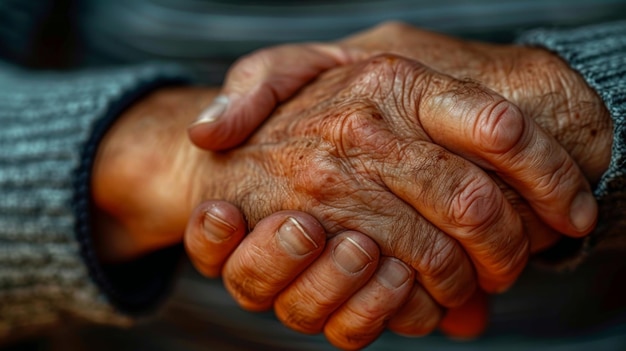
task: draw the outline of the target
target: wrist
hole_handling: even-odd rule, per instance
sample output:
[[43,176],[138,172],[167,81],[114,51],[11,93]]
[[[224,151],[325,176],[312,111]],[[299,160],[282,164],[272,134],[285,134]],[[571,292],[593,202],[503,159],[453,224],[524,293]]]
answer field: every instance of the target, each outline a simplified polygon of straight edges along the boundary
[[94,216],[93,237],[99,258],[106,262],[127,261],[182,241],[182,234],[193,205],[189,200],[192,176],[197,165],[197,153],[187,140],[186,127],[211,100],[215,93],[213,89],[197,87],[167,87],[155,91],[139,100],[124,112],[106,134],[99,146],[93,168],[92,183],[93,212]]

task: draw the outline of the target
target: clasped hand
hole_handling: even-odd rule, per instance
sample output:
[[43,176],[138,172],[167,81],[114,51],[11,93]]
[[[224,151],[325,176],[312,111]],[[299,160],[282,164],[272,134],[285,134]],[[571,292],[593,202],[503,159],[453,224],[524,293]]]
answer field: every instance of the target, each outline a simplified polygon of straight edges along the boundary
[[[215,204],[197,209],[189,223],[186,238],[187,249],[199,270],[212,277],[222,272],[227,286],[240,305],[255,311],[274,307],[279,318],[292,328],[309,333],[324,331],[331,342],[345,348],[363,347],[383,330],[387,319],[392,330],[413,335],[430,332],[443,317],[441,307],[459,307],[474,295],[477,286],[488,292],[501,292],[513,283],[526,264],[530,246],[541,247],[552,243],[558,232],[576,237],[589,233],[595,221],[596,208],[587,179],[561,144],[512,103],[477,80],[458,79],[401,56],[372,52],[372,58],[344,59],[345,65],[324,73],[279,107],[244,145],[225,152],[209,154],[189,146],[183,133],[171,133],[207,104],[207,91],[195,88],[174,90],[175,99],[160,92],[146,99],[161,108],[145,111],[136,106],[118,123],[117,138],[131,137],[126,130],[156,129],[155,135],[168,135],[167,148],[148,138],[154,150],[132,146],[131,157],[122,158],[114,152],[104,153],[118,162],[147,162],[154,175],[148,185],[132,168],[120,167],[133,174],[107,176],[134,180],[138,192],[126,196],[125,206],[141,202],[143,206],[119,226],[133,232],[145,231],[146,222],[164,237],[156,246],[175,239],[170,233],[188,218],[193,206],[207,199],[223,199],[235,205]],[[294,93],[300,85],[334,64],[321,64],[280,90],[281,76],[252,88],[250,100],[274,91],[271,108]],[[226,113],[245,112],[223,123],[251,120],[243,97],[238,105],[231,104]],[[225,126],[214,123],[193,125],[190,136],[197,139]],[[241,65],[235,67],[223,91],[236,90]],[[96,188],[94,198],[112,209],[115,201]],[[246,226],[236,209],[241,209],[253,231],[237,248]],[[182,193],[169,190],[174,181]],[[185,102],[184,114],[175,109]],[[166,123],[154,124],[149,121],[168,119]],[[263,119],[263,108],[254,118]],[[168,112],[182,117],[173,120]],[[221,231],[227,235],[210,236]]]

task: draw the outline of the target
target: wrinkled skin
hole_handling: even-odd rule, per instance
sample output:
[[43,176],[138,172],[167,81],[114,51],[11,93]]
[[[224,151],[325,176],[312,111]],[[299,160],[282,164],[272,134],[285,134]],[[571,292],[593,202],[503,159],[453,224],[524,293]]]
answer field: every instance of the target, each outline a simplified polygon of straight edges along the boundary
[[[383,52],[394,53],[415,59],[432,68],[461,79],[470,79],[481,83],[516,104],[524,115],[531,118],[557,140],[572,156],[591,183],[595,183],[608,166],[613,136],[612,122],[604,105],[596,94],[577,73],[558,57],[541,48],[510,45],[495,45],[484,43],[465,41],[451,37],[418,29],[401,23],[390,23],[347,39],[342,45],[357,48],[368,54]],[[394,40],[383,40],[383,38],[394,38]]]
[[[127,112],[108,134],[102,145],[94,171],[94,201],[103,212],[99,221],[120,232],[120,247],[140,246],[144,252],[177,242],[193,206],[207,198],[225,198],[243,209],[251,224],[278,210],[293,209],[312,213],[332,236],[347,229],[359,231],[375,239],[384,255],[397,257],[414,267],[417,277],[437,302],[449,306],[459,305],[473,293],[475,269],[481,286],[492,292],[510,285],[525,264],[528,242],[519,216],[500,194],[489,176],[473,164],[431,142],[434,137],[447,136],[445,128],[437,129],[439,125],[451,125],[449,120],[437,120],[433,117],[453,117],[473,121],[512,115],[511,121],[522,120],[519,111],[492,92],[471,81],[455,80],[409,60],[387,55],[353,66],[329,72],[287,104],[242,148],[221,154],[207,155],[185,143],[184,126],[212,99],[205,89],[189,89],[157,92]],[[236,298],[254,300],[255,281],[263,282],[262,277],[247,277],[242,285],[231,277],[230,287]],[[456,152],[472,156],[475,162],[497,171],[490,156],[471,154],[471,143],[465,143]],[[324,314],[305,318],[299,329],[314,333],[322,329]],[[565,183],[574,188],[585,187],[572,175]],[[583,162],[586,174],[590,175],[588,164]],[[565,173],[577,169],[571,163]],[[556,130],[568,130],[558,123]],[[561,183],[558,178],[546,184]],[[498,200],[485,202],[484,198]]]
[[531,118],[558,140],[572,155],[591,182],[596,182],[608,164],[612,139],[612,122],[603,103],[582,78],[557,56],[541,48],[513,45],[498,45],[468,41],[419,29],[399,22],[389,22],[332,44],[314,44],[286,45],[259,50],[237,61],[230,70],[223,92],[234,96],[235,104],[218,123],[192,128],[190,137],[198,146],[209,149],[220,149],[240,142],[267,117],[276,104],[289,98],[301,87],[324,71],[337,66],[357,62],[382,53],[396,54],[418,61],[431,68],[463,80],[474,80],[495,91],[518,106],[523,114]]
[[[279,110],[243,147],[213,158],[225,171],[220,173],[227,190],[213,197],[231,201],[239,206],[252,224],[271,213],[286,209],[306,211],[318,219],[330,235],[347,230],[358,230],[375,239],[381,247],[383,254],[397,257],[414,267],[435,298],[444,305],[457,305],[473,292],[473,269],[468,258],[456,241],[431,224],[429,220],[453,233],[461,244],[465,245],[476,265],[485,268],[478,272],[486,286],[510,280],[519,273],[525,262],[528,244],[518,216],[503,198],[492,195],[499,190],[478,168],[432,143],[425,130],[416,126],[416,121],[401,116],[419,104],[411,100],[422,93],[412,90],[410,95],[400,90],[405,86],[419,87],[427,79],[433,86],[457,83],[410,61],[391,56],[382,56],[352,68],[342,69],[327,75]],[[438,190],[442,187],[452,190],[452,196],[440,196]],[[438,98],[420,100],[425,106]],[[480,231],[487,225],[493,225],[487,234]],[[484,202],[484,198],[496,198],[499,202]],[[491,100],[485,103],[498,106],[499,102]]]
[[[145,177],[135,176],[141,184],[137,188],[151,191],[144,195],[141,190],[125,195],[155,206],[166,203],[185,204],[181,213],[189,214],[191,206],[206,198],[219,198],[231,201],[243,210],[251,224],[276,211],[290,209],[305,211],[317,217],[330,235],[349,229],[359,231],[375,239],[385,255],[398,257],[417,270],[421,280],[438,302],[449,306],[458,305],[473,293],[475,282],[471,259],[477,268],[479,282],[488,290],[510,284],[523,268],[527,254],[528,243],[520,219],[488,176],[477,167],[430,142],[429,137],[409,109],[430,117],[433,127],[439,111],[453,107],[467,119],[488,119],[491,113],[516,119],[520,114],[514,107],[493,93],[485,91],[480,99],[457,99],[456,91],[467,84],[430,70],[417,63],[393,56],[382,56],[360,65],[331,72],[282,108],[245,146],[223,154],[205,155],[180,143],[161,148],[166,154],[143,153],[133,161],[145,162],[159,174],[158,167],[171,167],[171,172],[145,182]],[[190,192],[167,195],[173,182],[187,178]],[[111,196],[96,187],[94,198]],[[136,128],[153,127],[146,121],[139,121]],[[448,194],[440,194],[439,187],[453,190]],[[128,135],[137,144],[137,132]],[[129,220],[140,225],[141,216]],[[418,91],[425,81],[430,88]],[[172,128],[165,123],[162,134]],[[440,231],[439,226],[450,232],[449,236]],[[130,170],[127,165],[112,168]],[[168,213],[163,210],[155,210],[150,213]],[[162,223],[168,216],[162,216],[157,221]],[[168,195],[169,202],[158,197]],[[471,83],[472,89],[482,89]],[[411,84],[415,89],[404,89]],[[165,142],[148,140],[156,144]]]
[[[261,50],[239,61],[231,71],[223,92],[239,98],[222,119],[205,130],[197,126],[191,127],[191,138],[198,144],[205,147],[224,147],[210,144],[218,141],[227,146],[235,143],[246,135],[245,128],[253,128],[275,104],[287,98],[302,85],[322,71],[338,65],[357,61],[377,53],[392,52],[419,60],[429,66],[464,80],[476,81],[484,84],[516,103],[524,114],[532,118],[558,140],[571,154],[591,182],[595,183],[608,165],[612,136],[612,124],[607,112],[599,98],[576,73],[557,57],[542,49],[516,46],[501,46],[468,42],[424,31],[398,23],[390,23],[331,45],[291,45]],[[532,247],[537,250],[550,245],[558,238],[558,234],[550,230],[544,223],[537,221],[532,211],[516,193],[495,178],[501,186],[507,198],[519,212],[531,237]],[[244,249],[235,251],[230,261],[235,268],[224,271],[224,278],[236,285],[248,275],[274,261],[257,256],[246,256]],[[463,323],[461,316],[471,314],[481,320],[483,312],[469,313],[467,308],[475,310],[480,304],[469,306],[448,315],[442,328],[453,336],[476,335],[478,322]],[[188,246],[192,258],[196,257],[196,265],[201,269],[208,266],[199,262],[199,256],[212,257],[217,252]],[[392,323],[389,328],[405,334],[419,334],[424,329],[415,329],[415,321],[412,328]],[[252,238],[244,246],[252,252],[270,251],[264,242],[256,242]],[[350,340],[336,345],[361,345],[352,332],[343,330],[345,335],[334,340]],[[255,296],[254,285],[247,287],[250,291],[234,296],[240,302],[251,303],[250,297]],[[406,305],[400,315],[416,315],[425,309]],[[307,288],[300,288],[303,298],[317,293]],[[253,237],[270,236],[260,228],[256,228]],[[343,320],[345,327],[354,324],[355,318]],[[372,311],[354,311],[358,318]],[[441,318],[435,311],[432,319]],[[301,284],[298,280],[291,287]],[[247,123],[240,124],[247,117]]]

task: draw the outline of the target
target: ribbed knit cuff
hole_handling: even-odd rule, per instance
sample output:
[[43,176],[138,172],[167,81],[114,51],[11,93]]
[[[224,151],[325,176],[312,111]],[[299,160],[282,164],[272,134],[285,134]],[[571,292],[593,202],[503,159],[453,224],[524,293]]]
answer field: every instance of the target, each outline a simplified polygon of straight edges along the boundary
[[578,72],[603,100],[614,122],[614,136],[610,166],[595,189],[595,193],[600,205],[600,215],[597,229],[577,246],[571,240],[565,243],[570,246],[569,265],[575,265],[586,257],[592,250],[608,248],[626,248],[626,175],[626,21],[616,22],[563,30],[550,29],[536,30],[525,33],[517,41],[522,44],[541,46],[557,54],[567,62],[571,68]]
[[186,73],[179,68],[167,65],[155,65],[70,73],[31,73],[0,64],[0,215],[0,338],[5,334],[18,334],[59,321],[61,317],[68,314],[103,323],[129,324],[128,314],[139,313],[154,306],[166,291],[179,255],[176,249],[164,251],[122,267],[103,267],[95,257],[90,234],[90,187],[91,169],[99,141],[121,112],[144,94],[164,85],[181,84],[186,81]]

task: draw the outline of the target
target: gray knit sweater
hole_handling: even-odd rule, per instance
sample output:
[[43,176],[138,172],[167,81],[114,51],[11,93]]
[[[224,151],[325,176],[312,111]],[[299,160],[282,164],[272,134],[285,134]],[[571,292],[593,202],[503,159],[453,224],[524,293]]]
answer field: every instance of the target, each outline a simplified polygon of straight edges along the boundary
[[[69,315],[95,322],[126,324],[135,316],[153,308],[166,293],[178,254],[177,249],[167,250],[122,267],[102,267],[95,258],[89,235],[89,185],[91,165],[101,137],[122,110],[142,95],[164,84],[180,84],[184,72],[169,66],[139,66],[116,69],[67,73],[34,73],[4,64],[0,67],[0,338],[12,336],[54,323]],[[519,39],[523,43],[544,46],[562,56],[575,70],[579,71],[604,100],[615,122],[615,134],[611,165],[595,192],[601,204],[601,221],[597,231],[586,241],[576,257],[580,260],[600,246],[624,241],[626,234],[626,120],[626,21],[571,30],[540,30],[527,33]]]
[[178,255],[168,250],[123,267],[102,267],[95,258],[89,234],[90,171],[99,140],[122,110],[142,95],[164,84],[180,84],[185,73],[171,66],[146,66],[73,73],[33,73],[6,65],[0,65],[0,338],[19,335],[58,321],[62,316],[73,315],[96,322],[127,324],[131,315],[150,309],[165,292]]

